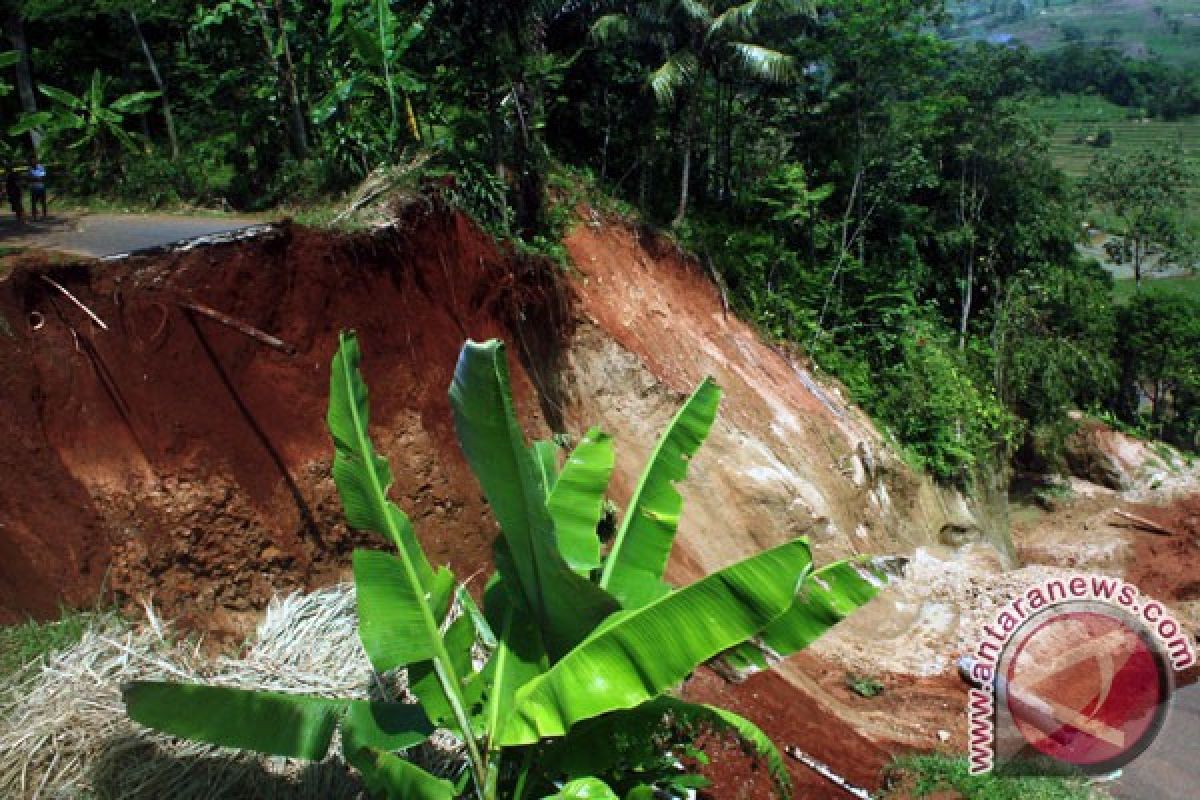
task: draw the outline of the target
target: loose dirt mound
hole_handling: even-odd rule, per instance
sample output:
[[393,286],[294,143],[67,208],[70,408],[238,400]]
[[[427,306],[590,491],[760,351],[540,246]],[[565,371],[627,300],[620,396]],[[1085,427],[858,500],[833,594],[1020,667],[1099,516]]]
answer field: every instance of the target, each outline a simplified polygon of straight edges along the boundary
[[[361,334],[379,444],[396,468],[395,498],[409,511],[433,560],[453,564],[464,577],[488,562],[494,527],[454,441],[446,394],[460,343],[467,337],[535,338],[552,344],[566,325],[561,298],[544,268],[501,256],[487,237],[456,216],[413,209],[405,231],[389,239],[339,238],[288,227],[251,242],[94,266],[25,263],[0,288],[0,310],[15,335],[0,339],[0,428],[8,444],[0,453],[0,620],[51,613],[59,601],[86,602],[104,584],[123,598],[151,595],[168,617],[211,630],[245,628],[239,614],[263,606],[273,590],[331,582],[358,537],[346,531],[329,474],[330,443],[323,427],[330,361],[340,328],[357,328]],[[291,356],[179,306],[183,300],[201,303],[278,337],[296,350]],[[101,330],[42,276],[62,284],[109,325]],[[520,407],[535,410],[532,384],[518,367],[513,378]]]
[[1172,535],[1138,534],[1134,547],[1134,555],[1127,577],[1145,593],[1162,599],[1182,611],[1194,630],[1200,630],[1200,495],[1193,495],[1165,508],[1143,507],[1138,509],[1141,515],[1170,531]]

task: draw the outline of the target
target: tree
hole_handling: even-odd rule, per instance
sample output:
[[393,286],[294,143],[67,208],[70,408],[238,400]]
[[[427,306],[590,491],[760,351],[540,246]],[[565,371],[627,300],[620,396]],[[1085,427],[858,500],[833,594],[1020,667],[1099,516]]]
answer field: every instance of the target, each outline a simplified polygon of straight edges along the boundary
[[1109,213],[1132,259],[1136,290],[1140,291],[1148,250],[1152,244],[1167,248],[1179,248],[1186,241],[1186,229],[1183,217],[1188,207],[1187,192],[1192,180],[1192,170],[1182,153],[1166,148],[1154,150],[1148,148],[1130,155],[1111,154],[1097,157],[1090,166],[1084,187],[1092,202]]
[[351,47],[352,61],[344,72],[340,69],[335,71],[337,82],[332,91],[318,103],[312,119],[318,126],[329,122],[340,108],[370,96],[375,91],[381,91],[386,98],[389,112],[385,156],[391,158],[398,140],[400,124],[400,115],[397,96],[403,99],[405,126],[412,140],[421,141],[421,135],[410,94],[423,89],[423,84],[416,74],[402,64],[407,53],[422,36],[434,10],[434,4],[428,3],[411,16],[402,18],[383,0],[372,0],[356,10],[348,0],[332,3],[328,27],[329,35],[343,35]]
[[1072,24],[1067,24],[1062,26],[1061,31],[1062,40],[1069,43],[1074,43],[1083,42],[1086,38],[1085,31],[1079,26]]
[[225,0],[211,9],[201,5],[193,29],[198,32],[223,27],[229,20],[235,20],[241,31],[256,31],[260,41],[257,51],[270,67],[275,79],[275,90],[271,96],[284,111],[291,152],[298,160],[306,158],[310,149],[305,107],[292,50],[291,36],[296,24],[288,16],[285,0]]
[[1138,421],[1140,408],[1145,402],[1150,405],[1152,423],[1157,434],[1171,438],[1182,446],[1195,447],[1200,429],[1200,348],[1200,302],[1193,297],[1157,291],[1148,291],[1135,296],[1119,315],[1119,333],[1116,344],[1116,355],[1122,374],[1118,407],[1127,421]]
[[66,145],[71,150],[90,148],[93,156],[93,171],[98,170],[113,141],[132,153],[138,149],[134,136],[124,128],[126,115],[143,113],[158,96],[158,91],[139,91],[122,95],[110,101],[107,97],[112,79],[95,70],[87,90],[77,96],[63,89],[43,85],[38,88],[57,105],[52,110],[23,115],[22,119],[10,129],[10,133],[21,134],[34,129],[44,129],[50,137],[73,136],[78,137]]
[[167,86],[160,70],[152,49],[144,34],[136,8],[130,7],[127,12],[135,35],[146,60],[147,65],[159,93],[172,159],[178,159],[180,152],[180,146]]
[[774,2],[698,2],[694,0],[657,0],[653,2],[612,3],[615,8],[595,21],[591,32],[600,44],[623,41],[648,50],[652,59],[646,81],[660,105],[676,110],[682,118],[682,159],[678,207],[671,226],[681,225],[687,212],[692,161],[701,94],[709,78],[732,70],[761,81],[777,83],[792,82],[798,77],[793,57],[755,41],[761,30],[791,15],[811,12],[811,6],[802,0],[778,0]]
[[[27,114],[37,113],[36,91],[32,75],[28,41],[25,28],[26,20],[23,8],[14,0],[5,0],[2,7],[4,17],[3,22],[5,33],[18,57],[14,65],[16,74],[18,92],[23,112]],[[27,132],[30,138],[30,144],[35,152],[39,150],[42,133],[37,127],[30,127]]]

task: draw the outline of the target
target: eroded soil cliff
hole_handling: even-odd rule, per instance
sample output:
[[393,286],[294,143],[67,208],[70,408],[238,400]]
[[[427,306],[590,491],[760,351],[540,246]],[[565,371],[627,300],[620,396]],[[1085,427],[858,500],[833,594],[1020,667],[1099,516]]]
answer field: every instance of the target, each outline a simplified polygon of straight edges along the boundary
[[[373,539],[346,529],[329,474],[330,445],[324,425],[329,363],[341,329],[359,330],[371,392],[374,435],[397,475],[392,497],[410,514],[433,562],[448,563],[476,589],[482,586],[496,529],[454,440],[446,392],[462,340],[500,337],[508,342],[518,411],[530,433],[577,435],[597,423],[617,439],[618,463],[611,494],[618,507],[627,500],[656,439],[687,394],[707,374],[726,390],[718,425],[690,469],[683,522],[668,576],[680,584],[795,535],[808,535],[820,562],[857,553],[911,553],[916,547],[977,543],[1003,562],[1007,541],[960,498],[911,473],[835,386],[818,380],[798,357],[766,344],[727,310],[709,277],[665,240],[592,214],[566,241],[575,267],[565,275],[550,264],[505,253],[462,217],[429,204],[409,206],[398,229],[372,236],[340,237],[285,225],[249,241],[102,263],[55,264],[29,256],[0,287],[0,310],[12,335],[0,337],[0,431],[8,444],[0,455],[0,620],[51,614],[59,602],[89,603],[102,594],[130,606],[144,601],[197,630],[237,639],[272,593],[343,578],[351,548]],[[895,747],[928,744],[936,727],[925,707],[949,710],[958,698],[941,679],[896,681],[887,710],[866,706],[843,688],[843,667],[808,655],[735,687],[702,670],[685,691],[738,708],[765,726],[783,746],[797,744],[867,785]],[[188,307],[210,309],[280,341],[277,346]],[[796,776],[814,797],[827,796],[824,781],[797,765]],[[105,322],[104,330],[51,280]]]

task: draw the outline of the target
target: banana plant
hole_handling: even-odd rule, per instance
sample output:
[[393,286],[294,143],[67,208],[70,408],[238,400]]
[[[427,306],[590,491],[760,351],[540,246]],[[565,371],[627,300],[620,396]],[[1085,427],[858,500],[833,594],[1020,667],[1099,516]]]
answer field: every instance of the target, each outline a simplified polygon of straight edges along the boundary
[[[294,758],[323,759],[338,729],[343,753],[374,797],[440,800],[461,797],[639,798],[681,796],[700,779],[680,773],[678,755],[689,755],[688,733],[698,725],[732,731],[764,758],[785,797],[789,788],[786,768],[771,740],[749,721],[722,709],[685,702],[669,694],[695,667],[722,654],[749,667],[806,645],[875,593],[887,576],[870,561],[842,562],[813,573],[810,549],[803,538],[781,544],[676,590],[662,580],[683,501],[673,484],[682,479],[715,418],[721,390],[707,379],[681,408],[654,451],[608,553],[596,535],[614,462],[612,440],[597,428],[588,432],[561,465],[554,442],[527,442],[516,420],[503,345],[497,341],[464,344],[449,393],[459,443],[501,528],[494,547],[495,569],[478,606],[447,568],[430,565],[405,514],[387,498],[392,472],[368,437],[368,391],[360,373],[360,350],[354,333],[343,333],[332,367],[328,422],[335,447],[333,473],[349,525],[382,534],[390,551],[358,550],[353,557],[360,639],[376,673],[406,669],[408,690],[419,702],[344,700],[186,684],[138,681],[123,689],[129,716],[142,724],[185,738]],[[436,728],[451,732],[461,743],[466,765],[453,781],[432,775],[397,753],[422,741]]]
[[9,135],[20,135],[35,129],[45,129],[50,136],[68,135],[76,138],[66,146],[69,150],[90,147],[97,169],[113,140],[129,152],[136,152],[140,149],[136,136],[124,128],[126,116],[145,112],[160,95],[159,91],[136,91],[108,100],[108,90],[113,80],[95,69],[87,89],[78,95],[56,87],[42,85],[38,89],[55,103],[51,110],[22,114],[19,120],[9,128]]
[[350,46],[351,60],[334,68],[342,74],[331,91],[317,103],[311,118],[319,126],[328,122],[354,99],[382,91],[388,100],[389,116],[387,139],[389,148],[395,147],[399,134],[401,113],[398,103],[403,102],[404,125],[413,142],[421,142],[421,134],[411,97],[426,90],[426,86],[404,62],[408,53],[424,34],[435,11],[434,3],[428,2],[409,17],[403,18],[394,11],[387,0],[365,0],[356,4],[346,0],[332,0],[327,31],[330,36],[342,36]]

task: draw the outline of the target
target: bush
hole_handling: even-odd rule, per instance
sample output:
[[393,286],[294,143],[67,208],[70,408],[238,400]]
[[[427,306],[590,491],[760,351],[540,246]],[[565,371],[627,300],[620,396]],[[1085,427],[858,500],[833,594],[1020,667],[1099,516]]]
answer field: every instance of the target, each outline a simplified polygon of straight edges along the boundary
[[934,326],[921,324],[900,341],[900,359],[885,369],[878,379],[879,393],[873,404],[874,410],[924,468],[940,479],[965,484],[970,481],[973,468],[987,462],[996,451],[999,443],[1010,441],[1017,429],[1017,423],[986,383],[973,380],[965,358],[952,341]]
[[1200,297],[1147,290],[1136,295],[1120,312],[1119,331],[1115,349],[1122,376],[1117,406],[1119,415],[1130,424],[1138,424],[1143,406],[1148,406],[1151,430],[1168,441],[1188,449],[1196,449],[1200,430]]

